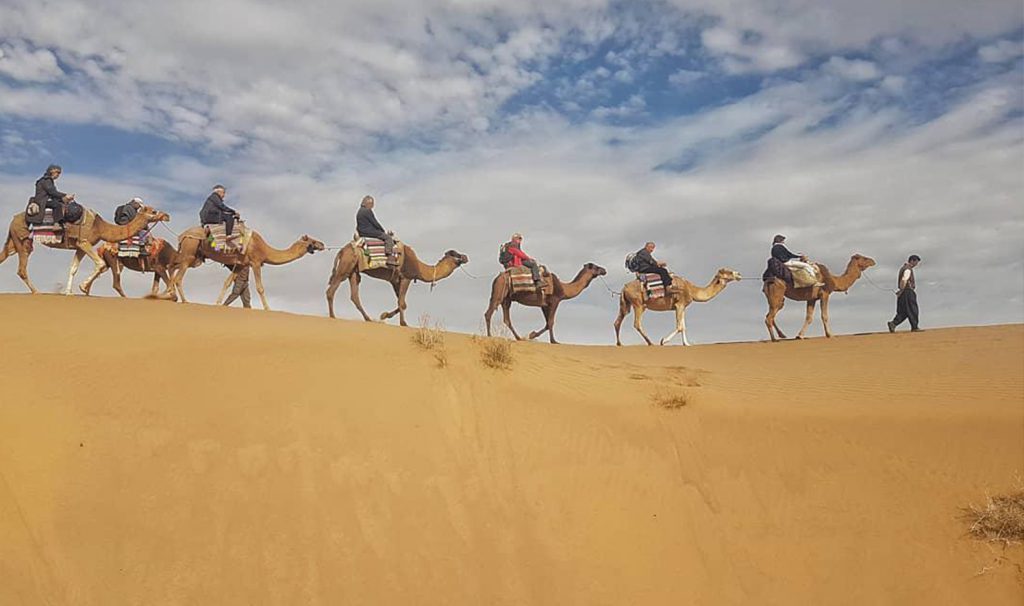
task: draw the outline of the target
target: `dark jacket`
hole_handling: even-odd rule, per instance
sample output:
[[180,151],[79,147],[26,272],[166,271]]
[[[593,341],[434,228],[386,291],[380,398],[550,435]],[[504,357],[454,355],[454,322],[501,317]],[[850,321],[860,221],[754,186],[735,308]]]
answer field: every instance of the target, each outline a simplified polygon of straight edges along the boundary
[[658,267],[658,262],[653,257],[649,251],[644,247],[637,252],[634,257],[634,264],[638,273],[643,273]]
[[135,206],[129,203],[117,207],[114,214],[114,220],[117,225],[127,225],[137,216],[138,210]]
[[201,223],[204,224],[215,224],[224,222],[226,215],[237,215],[237,212],[224,204],[223,200],[217,192],[212,192],[205,202],[199,214]]
[[53,179],[48,176],[44,176],[36,181],[34,199],[41,209],[48,206],[52,208],[58,203],[62,202],[66,194],[56,189]]
[[359,236],[363,237],[382,238],[386,235],[386,231],[376,219],[372,209],[364,207],[360,207],[356,215],[356,229]]
[[793,259],[799,259],[800,255],[795,254],[788,250],[783,243],[777,243],[772,246],[771,253],[772,258],[776,259],[784,263]]

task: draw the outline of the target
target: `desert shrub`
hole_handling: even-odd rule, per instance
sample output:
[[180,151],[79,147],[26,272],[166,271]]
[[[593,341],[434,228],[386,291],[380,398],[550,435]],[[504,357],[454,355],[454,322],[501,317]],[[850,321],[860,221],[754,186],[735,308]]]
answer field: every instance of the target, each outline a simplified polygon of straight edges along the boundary
[[983,540],[1006,543],[1015,543],[1024,541],[1024,487],[1020,487],[1007,494],[989,497],[985,503],[979,506],[971,505],[963,509],[963,518],[970,523],[969,534],[974,537]]

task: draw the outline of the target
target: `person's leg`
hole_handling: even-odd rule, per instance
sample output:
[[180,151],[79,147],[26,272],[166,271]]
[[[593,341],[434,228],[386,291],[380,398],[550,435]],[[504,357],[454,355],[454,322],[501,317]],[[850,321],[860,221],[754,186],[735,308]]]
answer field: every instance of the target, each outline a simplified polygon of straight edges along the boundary
[[386,255],[390,258],[393,254],[394,246],[395,241],[393,236],[389,234],[384,233],[381,238],[385,244],[385,251]]
[[251,309],[251,296],[248,281],[246,281],[244,289],[242,290],[241,297],[243,307],[247,309]]
[[918,324],[919,320],[919,310],[916,298],[916,292],[913,290],[905,291],[907,296],[905,313],[910,323],[912,330],[919,330]]
[[891,324],[894,328],[907,319],[907,293],[911,291],[904,291],[898,296],[896,304],[896,314],[891,322]]
[[672,280],[671,275],[667,268],[661,267],[655,267],[652,271],[660,276],[664,285],[667,289],[672,284]]
[[64,206],[61,202],[55,201],[47,201],[44,208],[50,208],[52,211],[52,216],[55,223],[62,222],[64,217]]
[[233,234],[233,228],[235,220],[235,216],[232,214],[227,214],[223,216],[225,227],[226,236],[229,237]]
[[542,280],[540,273],[540,268],[536,261],[531,259],[531,260],[523,260],[523,266],[528,267],[531,271],[533,279],[536,284],[540,284]]
[[224,306],[228,306],[236,300],[238,296],[233,290],[225,299],[222,305]]

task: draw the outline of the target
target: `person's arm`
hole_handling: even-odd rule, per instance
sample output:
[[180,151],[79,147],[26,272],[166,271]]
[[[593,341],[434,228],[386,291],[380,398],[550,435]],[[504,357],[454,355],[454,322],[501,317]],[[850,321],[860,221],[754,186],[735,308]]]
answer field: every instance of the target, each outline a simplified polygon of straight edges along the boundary
[[65,200],[69,195],[64,193],[56,189],[55,185],[51,179],[47,179],[43,181],[43,188],[47,195],[53,198],[61,200]]
[[792,253],[788,248],[781,244],[777,244],[776,247],[778,248],[776,258],[784,262],[794,259],[801,259],[803,256]]
[[371,209],[367,209],[367,215],[369,220],[375,229],[379,229],[382,233],[386,231],[376,218],[374,213]]
[[226,205],[221,197],[214,194],[212,196],[214,204],[217,209],[222,212],[231,214],[238,215],[237,211],[231,208]]

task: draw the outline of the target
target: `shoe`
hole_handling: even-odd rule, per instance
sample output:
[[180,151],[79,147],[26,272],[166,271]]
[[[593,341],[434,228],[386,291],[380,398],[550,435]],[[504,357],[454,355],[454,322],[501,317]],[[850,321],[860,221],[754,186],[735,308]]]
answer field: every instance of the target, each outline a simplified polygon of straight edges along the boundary
[[895,324],[891,321],[890,320],[887,324],[888,330],[890,333],[894,333],[896,328]]
[[923,329],[917,328],[913,328],[912,327],[911,332],[923,332]]

